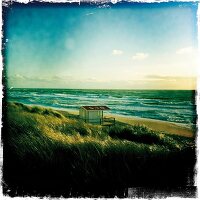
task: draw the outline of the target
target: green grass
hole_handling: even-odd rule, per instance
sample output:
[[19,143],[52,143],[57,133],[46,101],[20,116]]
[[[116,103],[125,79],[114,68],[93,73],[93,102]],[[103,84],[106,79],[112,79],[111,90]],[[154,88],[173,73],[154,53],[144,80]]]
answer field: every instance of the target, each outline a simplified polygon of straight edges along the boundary
[[4,149],[4,175],[5,185],[4,190],[6,194],[8,187],[11,191],[20,193],[20,191],[32,193],[36,191],[42,194],[51,194],[60,195],[66,193],[67,188],[71,191],[78,190],[83,191],[103,189],[104,190],[111,190],[116,187],[121,188],[136,186],[162,185],[166,186],[173,185],[179,186],[188,184],[188,171],[192,182],[193,169],[195,162],[195,146],[194,139],[157,132],[149,129],[143,126],[135,126],[123,125],[118,123],[111,128],[88,124],[66,113],[53,110],[37,106],[30,107],[19,103],[8,103],[3,133]]

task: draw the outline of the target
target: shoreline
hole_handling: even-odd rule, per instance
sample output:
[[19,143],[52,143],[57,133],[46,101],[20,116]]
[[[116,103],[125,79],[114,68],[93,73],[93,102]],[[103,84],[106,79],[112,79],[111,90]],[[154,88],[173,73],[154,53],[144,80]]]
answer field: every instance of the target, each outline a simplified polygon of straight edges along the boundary
[[[114,114],[106,113],[105,111],[104,116],[110,117],[114,117],[116,121],[130,125],[143,125],[155,131],[160,131],[166,133],[183,136],[188,137],[195,137],[195,132],[191,129],[193,128],[186,127],[186,125],[173,122],[164,121],[155,119],[143,118],[131,116],[126,116]],[[40,105],[36,104],[26,104],[24,105],[33,106],[37,106],[44,107],[59,111],[66,112],[73,115],[79,115],[79,111],[74,109],[64,108],[58,108],[47,106]]]
[[[143,125],[153,130],[158,131],[164,132],[172,134],[179,135],[187,137],[194,137],[195,135],[191,128],[189,128],[184,125],[172,122],[164,121],[160,120],[135,117],[129,117],[115,114],[105,113],[104,112],[104,116],[110,117],[114,117],[116,121],[117,121],[131,125]],[[69,114],[78,115],[79,113],[79,111],[71,109],[66,109],[62,111],[65,111],[71,113]],[[62,110],[61,108],[60,110]]]

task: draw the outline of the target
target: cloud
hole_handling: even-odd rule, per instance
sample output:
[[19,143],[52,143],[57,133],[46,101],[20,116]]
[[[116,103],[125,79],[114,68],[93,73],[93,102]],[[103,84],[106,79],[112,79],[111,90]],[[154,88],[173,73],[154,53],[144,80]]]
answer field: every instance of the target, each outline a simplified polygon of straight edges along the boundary
[[144,60],[149,57],[149,54],[145,53],[136,53],[133,57],[132,55],[132,59],[135,60]]
[[181,48],[176,51],[176,54],[180,54],[178,55],[183,54],[189,54],[193,52],[194,51],[193,47],[183,47],[185,48]]
[[18,74],[13,75],[15,76],[9,76],[8,79],[12,81],[26,81],[31,82],[29,81],[34,82],[56,82],[63,81],[61,82],[66,81],[71,81],[75,80],[72,76],[68,75],[62,76],[53,75],[55,76],[40,76],[42,77],[36,76],[25,76]]
[[22,79],[22,80],[26,79],[26,77],[22,75],[18,74],[16,74],[15,73],[14,78],[18,79]]
[[196,77],[194,76],[170,76],[154,75],[148,75],[144,77],[149,81],[172,81],[187,80],[196,80]]
[[124,53],[122,52],[124,51],[115,49],[112,51],[112,55],[122,55]]

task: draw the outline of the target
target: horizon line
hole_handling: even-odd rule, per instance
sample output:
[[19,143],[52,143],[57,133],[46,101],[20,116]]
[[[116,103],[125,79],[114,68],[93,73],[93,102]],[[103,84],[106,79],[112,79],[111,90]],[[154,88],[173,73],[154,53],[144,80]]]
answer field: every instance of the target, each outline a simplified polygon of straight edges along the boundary
[[39,87],[40,88],[36,87],[12,87],[8,88],[5,88],[5,90],[18,89],[59,89],[74,90],[168,90],[175,91],[180,90],[187,91],[185,90],[190,91],[195,91],[199,90],[197,88],[195,89],[155,89],[157,88],[153,89],[131,89],[125,88],[119,89],[121,88],[115,88],[111,89],[110,87],[110,89],[108,88],[104,89],[106,88],[53,88],[43,87],[45,88]]

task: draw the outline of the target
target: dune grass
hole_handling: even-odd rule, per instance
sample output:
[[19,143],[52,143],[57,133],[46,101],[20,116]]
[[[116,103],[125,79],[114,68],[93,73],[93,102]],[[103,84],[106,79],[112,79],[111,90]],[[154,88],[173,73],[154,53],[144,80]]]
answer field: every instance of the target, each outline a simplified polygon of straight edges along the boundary
[[195,146],[194,139],[178,136],[165,134],[160,132],[153,131],[143,126],[134,126],[118,124],[112,127],[104,127],[96,125],[87,124],[76,118],[70,117],[52,109],[35,106],[27,106],[20,103],[8,103],[3,132],[4,152],[4,192],[12,194],[24,194],[28,193],[33,194],[35,192],[40,195],[49,194],[57,196],[62,195],[79,195],[87,194],[88,191],[98,194],[114,191],[124,191],[124,188],[136,186],[174,186],[181,186],[193,184],[193,180],[195,159]]

